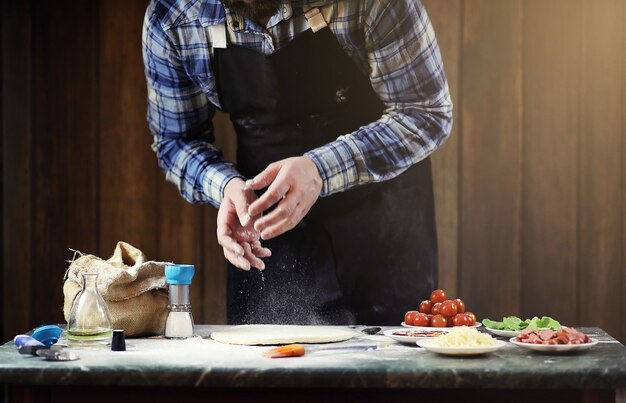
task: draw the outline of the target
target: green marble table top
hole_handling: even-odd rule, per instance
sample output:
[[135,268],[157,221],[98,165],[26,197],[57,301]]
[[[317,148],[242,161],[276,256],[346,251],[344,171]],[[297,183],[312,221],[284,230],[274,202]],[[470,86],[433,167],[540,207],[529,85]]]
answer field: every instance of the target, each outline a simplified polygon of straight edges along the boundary
[[[114,353],[107,348],[71,348],[81,359],[69,362],[47,362],[38,357],[20,355],[12,341],[0,346],[0,382],[6,384],[53,385],[188,386],[222,387],[422,388],[569,389],[614,389],[626,387],[626,347],[599,328],[580,328],[583,332],[599,340],[599,344],[583,352],[564,354],[542,354],[525,350],[510,343],[496,352],[481,356],[469,357],[453,357],[434,354],[414,345],[402,344],[381,335],[367,336],[354,327],[355,338],[344,342],[321,345],[307,345],[307,353],[301,357],[274,359],[264,358],[261,353],[270,347],[226,345],[210,339],[210,332],[226,326],[196,325],[196,337],[184,340],[170,340],[159,337],[126,339],[127,351]],[[365,351],[333,350],[323,351],[325,347],[382,344],[384,348]]]

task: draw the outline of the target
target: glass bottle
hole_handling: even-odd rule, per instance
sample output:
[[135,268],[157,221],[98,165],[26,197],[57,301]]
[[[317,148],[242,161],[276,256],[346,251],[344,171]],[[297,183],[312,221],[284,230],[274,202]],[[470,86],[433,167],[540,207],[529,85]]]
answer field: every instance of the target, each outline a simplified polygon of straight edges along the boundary
[[70,345],[103,345],[110,344],[112,335],[112,325],[109,312],[105,302],[99,293],[97,287],[97,281],[98,273],[82,273],[83,281],[83,287],[81,292],[74,302],[70,315],[68,323],[67,334],[68,341]]

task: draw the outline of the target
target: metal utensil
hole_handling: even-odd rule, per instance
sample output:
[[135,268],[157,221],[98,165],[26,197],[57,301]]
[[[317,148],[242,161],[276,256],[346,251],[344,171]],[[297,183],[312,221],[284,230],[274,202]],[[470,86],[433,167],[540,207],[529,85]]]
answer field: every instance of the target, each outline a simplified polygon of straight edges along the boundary
[[381,327],[367,327],[363,329],[360,331],[368,335],[373,335],[377,334],[381,331]]
[[36,350],[36,354],[41,357],[48,361],[72,361],[80,359],[76,354],[70,351],[64,351],[47,349]]
[[27,355],[31,355],[35,356],[38,350],[48,350],[52,349],[51,346],[47,346],[41,345],[43,346],[34,345],[36,346],[30,345],[26,345],[18,347],[18,352],[21,354]]
[[377,350],[382,349],[387,347],[391,344],[387,342],[382,342],[380,343],[364,345],[347,345],[343,346],[323,347],[310,347],[306,349],[306,353],[313,353],[317,354],[326,353],[332,354],[337,353],[347,352],[364,351]]

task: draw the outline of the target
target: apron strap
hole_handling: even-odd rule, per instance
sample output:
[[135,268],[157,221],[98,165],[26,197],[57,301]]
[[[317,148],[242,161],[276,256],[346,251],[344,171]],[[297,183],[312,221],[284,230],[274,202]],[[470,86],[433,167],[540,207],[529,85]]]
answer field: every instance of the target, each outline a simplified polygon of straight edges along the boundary
[[318,7],[303,7],[304,15],[311,29],[314,33],[328,26],[327,22],[330,18],[330,14],[332,13],[332,9],[326,9],[327,13],[325,17]]
[[[328,26],[327,22],[330,18],[332,13],[332,5],[329,7],[324,7],[325,15],[316,7],[304,7],[303,9],[305,17],[309,26],[314,33]],[[212,46],[214,49],[219,48],[227,48],[226,29],[225,23],[222,23],[208,26],[209,34],[212,42]]]
[[208,26],[209,33],[213,48],[227,48],[226,32],[226,28],[224,23],[220,23],[220,24]]

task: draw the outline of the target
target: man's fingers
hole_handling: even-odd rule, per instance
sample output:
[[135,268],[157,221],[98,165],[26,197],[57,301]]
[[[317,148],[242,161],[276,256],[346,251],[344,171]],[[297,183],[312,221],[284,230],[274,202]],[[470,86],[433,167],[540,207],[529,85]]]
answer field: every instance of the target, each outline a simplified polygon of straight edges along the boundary
[[245,252],[243,247],[233,238],[224,234],[220,234],[218,237],[218,244],[224,248],[225,250],[229,250],[232,254],[239,256],[243,256]]
[[269,240],[278,236],[286,232],[294,227],[294,226],[290,224],[287,220],[283,220],[273,225],[269,226],[261,232],[261,238],[264,240]]
[[261,234],[261,239],[268,240],[276,237],[294,228],[301,220],[308,211],[308,209],[304,209],[302,205],[298,204],[295,208],[293,214],[285,216],[279,214],[265,222],[264,223],[265,227],[260,230]]
[[224,200],[223,200],[219,210],[220,212],[224,211],[226,215],[231,215],[235,216],[243,227],[249,223],[250,219],[247,214],[247,209],[250,202],[250,196],[254,192],[246,190],[244,181],[240,177],[235,177],[228,182],[224,190]]
[[246,181],[245,186],[246,189],[257,190],[262,189],[269,186],[274,180],[280,170],[281,165],[273,163],[273,164],[268,165],[268,167],[253,178]]
[[248,209],[248,214],[252,217],[257,216],[274,204],[283,198],[289,189],[289,186],[286,182],[281,184],[276,182],[281,182],[277,177],[282,167],[282,163],[272,163],[263,171],[256,176],[245,183],[247,189],[256,190],[262,189],[268,187],[267,191],[258,199],[251,204]]
[[224,248],[224,255],[227,260],[236,267],[247,271],[250,270],[251,265],[249,261],[243,256],[234,254],[230,249]]
[[251,243],[252,253],[259,258],[268,257],[272,255],[272,253],[270,249],[262,246],[260,242],[261,241],[255,241]]
[[235,239],[228,236],[220,236],[217,242],[223,247],[224,255],[229,262],[235,266],[245,270],[250,270],[251,267],[255,267],[261,270],[265,270],[265,263],[259,258],[271,256],[271,252],[269,249],[262,247],[259,241],[255,241],[251,243],[247,242],[237,242]]
[[265,265],[263,261],[253,254],[251,245],[247,242],[243,244],[243,245],[245,252],[244,258],[250,263],[252,267],[256,267],[260,270],[264,270],[265,269]]
[[250,216],[247,212],[247,208],[243,208],[240,212],[238,209],[238,215],[240,222],[240,223],[243,227],[247,226],[250,221],[251,217]]
[[[249,204],[248,197],[243,193],[242,196],[233,199],[237,216],[242,227],[246,227],[250,223],[251,217],[248,213]],[[247,192],[249,191],[244,189],[246,188],[242,188],[242,192]]]
[[251,202],[256,199],[256,195],[252,189],[246,189],[243,181],[239,178],[234,178],[227,184],[224,195],[224,199],[218,211],[217,220],[217,235],[218,243],[222,246],[225,258],[236,267],[247,270],[254,266],[262,270],[265,266],[264,262],[258,258],[270,255],[268,250],[257,245],[260,234],[252,225],[256,217],[251,217],[248,213],[248,208]]
[[256,221],[254,227],[258,232],[262,233],[267,228],[275,225],[280,222],[286,221],[288,226],[290,224],[296,225],[302,217],[296,217],[296,211],[299,205],[293,198],[288,199],[286,198],[281,202],[270,212]]
[[271,185],[265,193],[249,206],[248,211],[249,215],[254,217],[259,215],[272,206],[285,198],[289,190],[289,186],[284,185],[275,184]]

